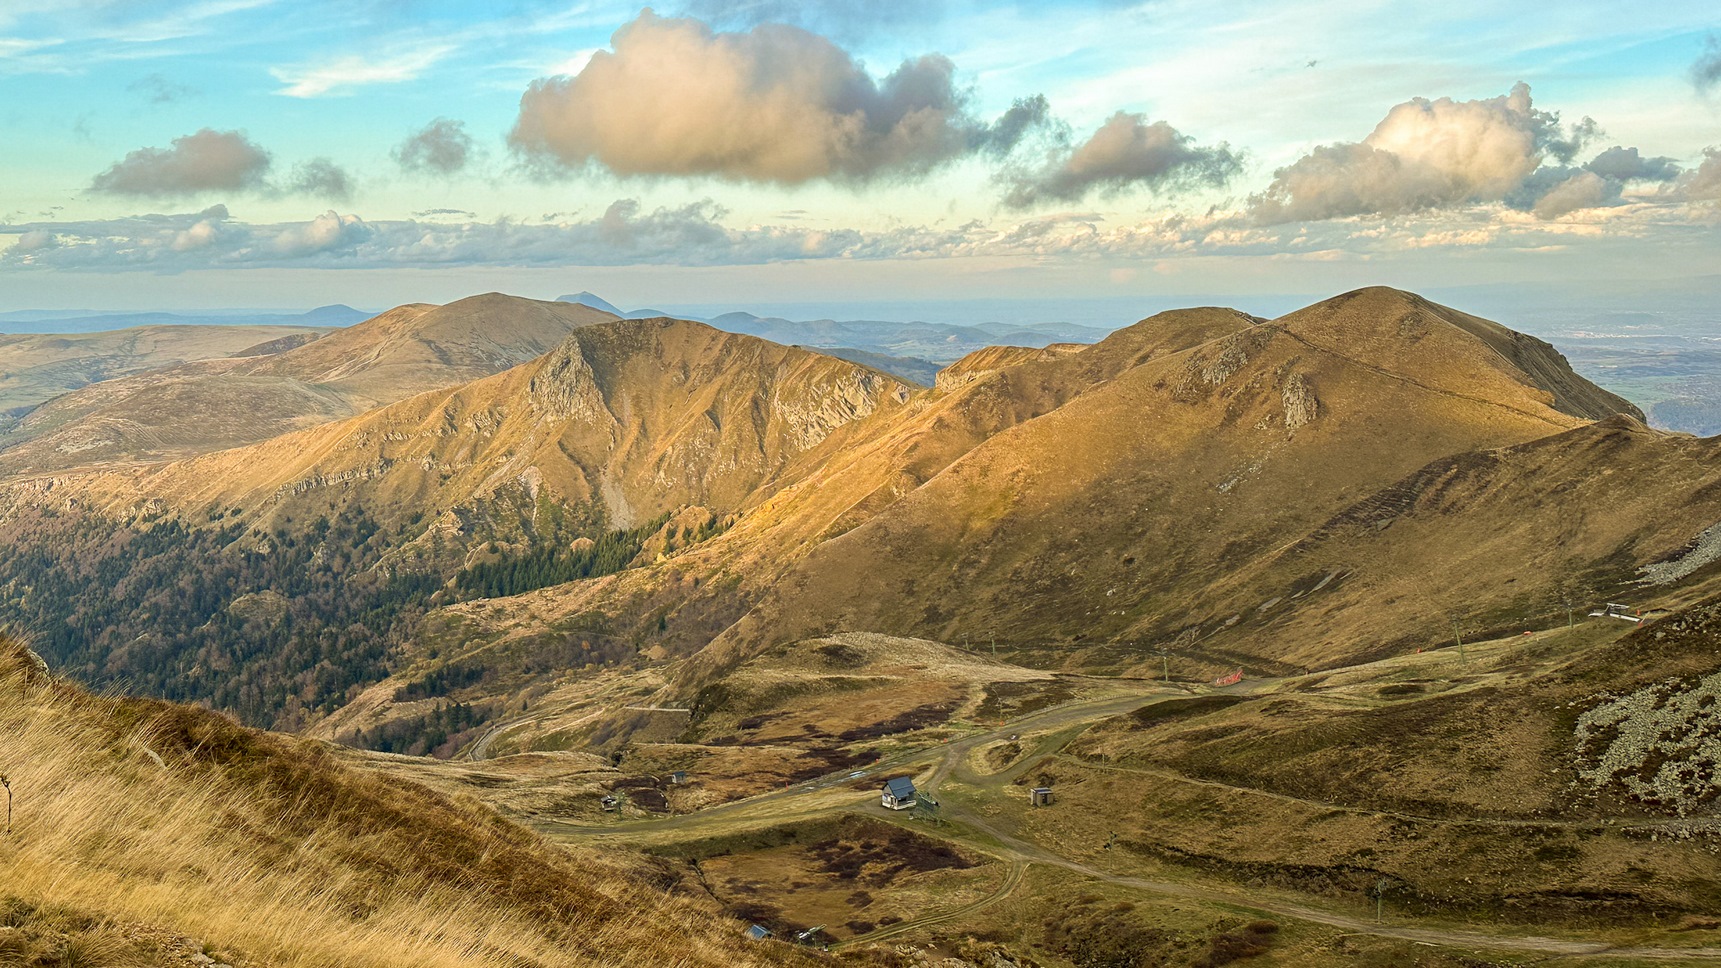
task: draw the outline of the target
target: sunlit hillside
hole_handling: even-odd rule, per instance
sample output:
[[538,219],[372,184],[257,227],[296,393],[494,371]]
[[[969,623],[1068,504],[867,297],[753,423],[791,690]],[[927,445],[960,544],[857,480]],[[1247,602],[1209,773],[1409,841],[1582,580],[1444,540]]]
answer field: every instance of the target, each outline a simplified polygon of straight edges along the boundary
[[795,951],[781,945],[743,947],[738,924],[720,921],[664,888],[672,881],[651,862],[630,853],[574,851],[553,847],[472,802],[457,802],[408,783],[383,781],[340,767],[319,744],[253,732],[209,712],[157,702],[98,698],[49,679],[18,644],[0,642],[0,772],[7,777],[14,810],[12,831],[0,841],[0,965],[183,965],[205,956],[232,965],[436,968],[447,966],[752,965],[798,963]]

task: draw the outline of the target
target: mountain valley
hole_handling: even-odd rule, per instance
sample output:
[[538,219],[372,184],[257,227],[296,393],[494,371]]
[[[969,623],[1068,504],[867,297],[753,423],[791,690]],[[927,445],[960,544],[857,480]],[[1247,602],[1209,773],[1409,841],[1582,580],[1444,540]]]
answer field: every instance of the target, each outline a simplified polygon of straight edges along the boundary
[[[114,699],[47,682],[19,649],[0,669],[17,730],[55,731],[56,768],[130,745],[93,802],[186,788],[189,834],[154,826],[98,864],[76,837],[6,846],[38,907],[1,923],[35,945],[118,919],[217,942],[236,963],[319,963],[220,911],[186,922],[137,891],[101,895],[169,835],[235,864],[224,809],[285,844],[311,816],[262,819],[302,788],[353,806],[291,876],[337,878],[316,911],[330,944],[375,929],[351,911],[401,910],[414,940],[378,946],[379,966],[494,943],[518,964],[604,963],[593,937],[664,960],[648,922],[665,918],[690,940],[679,962],[1015,965],[1478,965],[1553,958],[1622,965],[1721,959],[1715,692],[1721,652],[1721,440],[1652,429],[1636,405],[1582,378],[1548,343],[1404,291],[1374,286],[1267,319],[1219,306],[1166,311],[1108,334],[1040,331],[943,359],[884,339],[856,354],[770,341],[780,322],[622,314],[592,298],[542,302],[495,294],[398,308],[342,330],[228,334],[139,333],[123,368],[4,384],[20,401],[63,385],[0,435],[0,618],[59,675]],[[500,857],[450,879],[479,915],[449,930],[370,877],[410,823],[451,857]],[[527,884],[598,883],[599,900],[479,902],[514,875]],[[35,739],[5,738],[0,760],[18,778],[48,770]],[[883,810],[879,783],[912,776],[923,806]],[[45,872],[74,858],[104,871],[68,894]],[[929,380],[867,356],[887,351],[943,363]],[[831,956],[784,943],[817,924]],[[831,324],[832,344],[853,349],[856,324]],[[562,904],[610,912],[561,924]],[[434,858],[398,877],[442,879]],[[747,925],[769,927],[777,940],[743,943]]]

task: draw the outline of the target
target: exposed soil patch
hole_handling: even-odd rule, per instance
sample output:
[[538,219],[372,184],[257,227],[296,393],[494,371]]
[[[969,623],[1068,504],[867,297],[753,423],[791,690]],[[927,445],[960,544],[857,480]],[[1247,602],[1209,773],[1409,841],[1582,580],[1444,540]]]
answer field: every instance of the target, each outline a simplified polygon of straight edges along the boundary
[[1207,695],[1180,699],[1173,699],[1144,705],[1129,714],[1129,719],[1136,727],[1147,728],[1220,710],[1249,700],[1245,696]]
[[991,746],[985,750],[984,759],[987,766],[992,772],[999,772],[1006,769],[1022,755],[1024,749],[1020,742],[1012,741],[1003,744]]
[[879,752],[872,750],[853,752],[842,749],[808,750],[803,757],[804,765],[795,769],[790,775],[791,781],[798,782],[823,776],[829,773],[868,765],[879,759]]
[[853,816],[737,834],[669,848],[671,853],[688,859],[701,887],[710,893],[730,916],[767,926],[781,935],[817,924],[826,924],[826,932],[837,938],[860,934],[913,917],[928,905],[958,903],[951,894],[964,891],[964,872],[977,867],[977,861],[947,844],[863,816]]
[[852,728],[838,734],[838,738],[846,742],[877,738],[943,724],[956,707],[954,701],[922,705],[886,720],[866,726]]
[[985,698],[976,710],[976,718],[986,721],[1000,721],[1017,718],[1072,699],[1076,693],[1074,687],[1064,679],[1050,680],[1004,681],[987,684]]
[[816,648],[815,652],[833,666],[841,668],[853,668],[866,664],[869,660],[868,654],[852,645],[840,642],[829,642]]
[[669,808],[665,781],[658,777],[649,775],[620,778],[611,784],[609,789],[625,794],[628,802],[632,805],[653,812],[668,812]]
[[919,836],[893,826],[862,822],[839,828],[838,835],[811,846],[810,853],[822,863],[822,870],[843,880],[852,880],[870,887],[884,887],[904,874],[947,869],[966,869],[975,865],[947,843]]

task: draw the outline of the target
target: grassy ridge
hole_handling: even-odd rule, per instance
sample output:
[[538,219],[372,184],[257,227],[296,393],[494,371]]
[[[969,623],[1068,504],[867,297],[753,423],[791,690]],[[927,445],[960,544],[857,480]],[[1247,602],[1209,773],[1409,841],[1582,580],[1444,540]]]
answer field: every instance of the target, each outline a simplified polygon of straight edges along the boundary
[[169,964],[202,945],[235,964],[380,966],[740,965],[793,962],[794,952],[742,946],[734,924],[713,918],[691,898],[671,896],[666,872],[636,855],[561,851],[475,804],[452,801],[415,785],[361,775],[337,765],[321,746],[248,730],[212,713],[162,702],[94,698],[32,672],[25,651],[0,643],[0,772],[8,773],[17,802],[16,832],[0,841],[0,963],[56,964],[71,954],[81,964]]

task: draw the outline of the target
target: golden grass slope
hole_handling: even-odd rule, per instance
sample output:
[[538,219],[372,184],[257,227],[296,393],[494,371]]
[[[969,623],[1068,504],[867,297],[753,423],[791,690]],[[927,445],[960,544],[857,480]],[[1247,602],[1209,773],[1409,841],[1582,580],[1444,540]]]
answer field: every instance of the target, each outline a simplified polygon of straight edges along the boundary
[[[1222,624],[1239,610],[1212,616],[1211,597],[1254,561],[1301,539],[1346,509],[1442,457],[1527,442],[1580,427],[1585,421],[1554,408],[1557,398],[1485,342],[1410,295],[1381,289],[1345,297],[1122,370],[1045,413],[991,435],[869,519],[814,549],[726,639],[747,648],[841,628],[938,638],[998,632],[1022,648],[1049,650],[1045,661],[1133,662],[1129,643],[1169,640],[1211,618]],[[1347,657],[1321,642],[1279,643],[1237,635],[1215,650],[1215,666],[1242,658],[1315,664]],[[1236,608],[1269,608],[1297,593],[1302,573],[1251,585]],[[1695,514],[1721,512],[1713,499],[1663,528],[1637,518],[1665,543],[1686,541]],[[1535,542],[1535,534],[1492,518],[1476,525]],[[1103,343],[1064,362],[1067,367],[1108,349]],[[1668,495],[1656,508],[1679,508],[1683,496]],[[1435,557],[1417,569],[1442,567]]]
[[[870,417],[791,463],[775,491],[762,491],[729,532],[657,566],[505,600],[449,608],[427,632],[445,650],[457,641],[482,642],[498,662],[522,653],[491,645],[598,612],[656,657],[700,652],[679,674],[684,698],[760,649],[848,630],[949,640],[997,635],[1018,659],[1062,668],[1159,671],[1149,648],[1182,640],[1182,674],[1207,675],[1242,665],[1261,673],[1332,665],[1426,643],[1441,635],[1451,608],[1472,633],[1532,612],[1551,613],[1562,587],[1587,599],[1634,577],[1634,568],[1671,553],[1721,517],[1713,465],[1689,451],[1707,446],[1634,427],[1638,447],[1592,450],[1585,415],[1627,405],[1582,382],[1547,345],[1394,289],[1352,292],[1268,323],[1228,309],[1187,309],[1151,318],[1075,354],[978,354],[960,369],[974,374]],[[1442,460],[1479,471],[1467,492],[1490,500],[1448,500],[1426,526],[1386,532],[1406,489],[1444,482]],[[1547,438],[1529,466],[1487,454]],[[1338,542],[1327,539],[1352,516],[1370,522]],[[1586,484],[1605,463],[1618,486],[1604,490]]]
[[440,306],[417,304],[403,306],[308,344],[273,355],[197,362],[91,385],[43,404],[0,438],[0,476],[37,475],[106,464],[170,460],[251,443],[353,415],[433,389],[456,386],[506,369],[549,352],[576,328],[615,318],[588,307],[487,294]]
[[[1005,430],[1051,412],[1133,366],[1185,350],[1254,325],[1252,317],[1227,309],[1194,309],[1164,313],[1122,330],[1083,352],[1001,367],[951,390],[914,392],[901,406],[881,407],[792,459],[772,483],[750,497],[733,530],[658,563],[607,577],[492,602],[473,602],[442,611],[424,637],[447,656],[485,649],[484,661],[506,666],[531,650],[530,641],[543,632],[594,613],[612,617],[616,635],[639,641],[646,655],[658,658],[695,652],[746,613],[798,560],[828,541],[890,509],[957,460]],[[666,629],[650,630],[660,615],[666,619]]]
[[449,800],[414,784],[377,778],[342,767],[321,745],[248,731],[207,712],[155,702],[102,700],[62,686],[31,670],[22,650],[7,642],[0,660],[0,762],[16,798],[15,832],[0,839],[0,962],[14,964],[184,965],[202,948],[237,966],[588,966],[626,964],[671,966],[797,964],[806,961],[786,946],[745,944],[738,923],[715,919],[690,898],[665,892],[674,879],[650,861],[627,853],[556,848],[472,803]]
[[[60,478],[47,492],[51,501],[75,496],[123,519],[143,507],[163,506],[188,513],[235,506],[266,521],[302,505],[363,505],[383,522],[442,514],[444,529],[467,530],[474,507],[492,500],[506,501],[530,516],[541,499],[573,505],[601,501],[611,526],[624,527],[686,505],[735,509],[803,452],[877,409],[898,407],[912,388],[884,374],[831,357],[720,331],[699,323],[661,318],[610,322],[575,330],[557,349],[525,365],[451,390],[422,394],[364,415],[242,448],[160,466],[140,473],[98,473]],[[27,484],[13,489],[15,498],[39,489]]]

